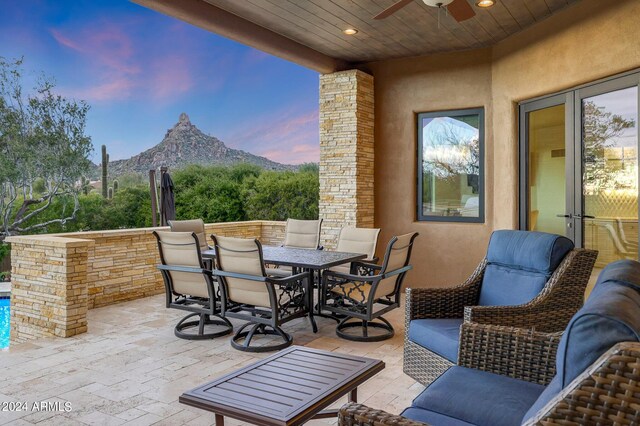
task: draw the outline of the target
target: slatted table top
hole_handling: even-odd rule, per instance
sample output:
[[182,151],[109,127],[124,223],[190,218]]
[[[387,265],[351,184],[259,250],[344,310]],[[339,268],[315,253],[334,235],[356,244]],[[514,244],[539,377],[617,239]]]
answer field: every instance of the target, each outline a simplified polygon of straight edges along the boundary
[[301,424],[310,419],[316,414],[385,368],[384,362],[378,360],[296,346],[292,346],[274,355],[214,381],[183,393],[178,400],[182,403],[204,409],[218,414],[261,425],[294,425]]

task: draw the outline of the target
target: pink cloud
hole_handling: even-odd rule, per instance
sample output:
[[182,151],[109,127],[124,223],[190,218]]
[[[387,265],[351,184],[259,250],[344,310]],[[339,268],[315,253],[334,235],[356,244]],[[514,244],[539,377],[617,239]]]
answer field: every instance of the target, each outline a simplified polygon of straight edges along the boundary
[[170,55],[154,55],[142,46],[136,45],[128,34],[134,29],[127,27],[138,24],[134,22],[124,23],[99,22],[74,31],[63,31],[59,29],[51,29],[50,33],[59,44],[78,53],[92,71],[89,75],[90,83],[78,88],[61,88],[64,93],[89,101],[102,101],[125,100],[137,96],[150,96],[157,101],[168,100],[192,90],[195,84],[190,69],[190,63],[186,55],[177,53]]
[[296,164],[319,161],[319,140],[318,115],[317,111],[299,113],[294,109],[269,114],[260,118],[249,126],[245,126],[236,132],[231,134],[227,139],[230,145],[244,149],[266,157],[275,161],[290,164]]

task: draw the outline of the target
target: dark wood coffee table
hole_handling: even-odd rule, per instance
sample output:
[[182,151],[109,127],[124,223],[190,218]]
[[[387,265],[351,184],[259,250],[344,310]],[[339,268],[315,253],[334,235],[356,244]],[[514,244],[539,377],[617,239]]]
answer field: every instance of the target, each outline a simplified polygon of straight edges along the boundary
[[349,395],[349,401],[357,402],[357,387],[386,367],[383,361],[378,360],[296,346],[292,346],[272,356],[211,382],[184,393],[178,398],[181,403],[200,408],[214,413],[216,426],[223,426],[225,416],[259,425],[299,425],[311,419],[335,417],[338,410],[324,410],[342,396]]

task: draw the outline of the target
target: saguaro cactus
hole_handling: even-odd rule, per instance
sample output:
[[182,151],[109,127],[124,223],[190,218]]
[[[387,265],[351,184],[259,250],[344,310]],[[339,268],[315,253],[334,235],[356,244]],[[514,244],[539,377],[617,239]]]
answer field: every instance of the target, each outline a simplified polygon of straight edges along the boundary
[[109,187],[108,190],[108,199],[112,199],[113,197],[113,195],[114,191],[112,187]]
[[102,194],[104,198],[108,198],[108,181],[107,183],[108,175],[108,163],[109,159],[108,157],[106,145],[102,145],[102,182],[101,180],[102,186]]
[[114,195],[116,194],[118,190],[119,184],[117,180],[114,180],[112,185],[113,189],[113,193]]

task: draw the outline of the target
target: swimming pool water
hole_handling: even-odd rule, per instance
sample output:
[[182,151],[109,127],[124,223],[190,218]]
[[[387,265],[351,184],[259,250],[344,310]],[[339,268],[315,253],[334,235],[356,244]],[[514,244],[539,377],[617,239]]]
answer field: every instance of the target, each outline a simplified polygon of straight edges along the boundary
[[10,334],[9,326],[10,322],[10,299],[6,298],[0,298],[0,350],[9,348]]

